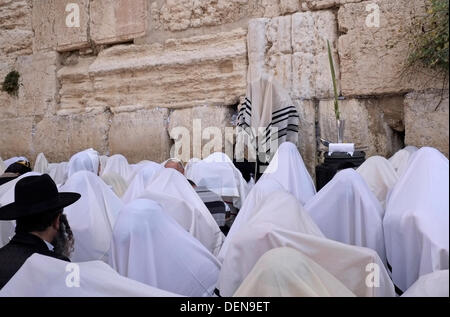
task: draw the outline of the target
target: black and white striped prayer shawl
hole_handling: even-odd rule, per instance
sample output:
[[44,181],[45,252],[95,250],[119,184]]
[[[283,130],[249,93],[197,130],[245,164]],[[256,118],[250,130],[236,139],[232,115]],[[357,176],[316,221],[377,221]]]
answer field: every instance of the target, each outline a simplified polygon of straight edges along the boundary
[[[246,134],[246,137],[253,141],[257,153],[262,152],[266,152],[266,162],[268,163],[277,150],[279,145],[286,141],[293,142],[296,146],[298,142],[299,120],[299,116],[296,108],[292,103],[286,104],[279,108],[275,108],[272,112],[271,122],[265,127],[260,127],[259,130],[252,129],[252,102],[247,96],[244,101],[240,106],[237,120],[238,132]],[[255,141],[256,135],[259,140]],[[260,160],[264,163],[260,156]]]

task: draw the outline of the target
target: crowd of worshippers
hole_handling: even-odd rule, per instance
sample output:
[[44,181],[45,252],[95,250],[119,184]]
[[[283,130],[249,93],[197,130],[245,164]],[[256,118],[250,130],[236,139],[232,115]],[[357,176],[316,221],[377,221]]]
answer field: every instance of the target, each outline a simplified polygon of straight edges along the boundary
[[[387,296],[449,296],[449,160],[436,149],[407,147],[388,158],[377,156],[371,157],[357,169],[343,169],[318,193],[296,146],[287,141],[282,143],[262,176],[256,183],[247,182],[226,154],[215,153],[204,159],[193,159],[185,164],[175,159],[160,163],[146,161],[131,165],[123,155],[103,156],[91,148],[73,155],[68,162],[50,163],[42,153],[35,159],[33,171],[26,157],[16,157],[0,162],[0,296],[222,296],[255,297],[278,296]],[[68,264],[77,264],[80,273],[77,287],[67,286]]]

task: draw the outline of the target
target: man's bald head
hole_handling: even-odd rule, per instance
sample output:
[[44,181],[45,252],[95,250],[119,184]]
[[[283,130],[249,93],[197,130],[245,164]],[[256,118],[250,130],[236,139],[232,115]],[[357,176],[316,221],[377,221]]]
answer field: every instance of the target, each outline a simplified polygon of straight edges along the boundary
[[176,170],[182,174],[184,175],[184,168],[181,162],[173,160],[169,160],[165,165],[164,167],[167,168],[171,168]]

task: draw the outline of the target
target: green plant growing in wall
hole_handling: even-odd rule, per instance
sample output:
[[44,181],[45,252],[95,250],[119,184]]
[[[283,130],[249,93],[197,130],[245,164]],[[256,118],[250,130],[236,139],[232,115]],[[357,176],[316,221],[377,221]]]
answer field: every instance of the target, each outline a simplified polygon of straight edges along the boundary
[[334,93],[334,108],[336,120],[340,120],[340,114],[338,98],[339,98],[338,93],[337,87],[336,76],[333,59],[332,55],[329,41],[327,39],[328,53],[329,61],[330,65],[332,81]]
[[2,89],[4,91],[8,93],[9,95],[13,96],[17,96],[19,88],[19,81],[20,75],[17,71],[13,70],[7,74],[3,82]]
[[410,32],[411,36],[410,43],[410,51],[408,57],[408,66],[412,66],[419,63],[428,68],[438,70],[447,74],[449,70],[449,0],[428,0],[428,8],[426,14],[413,19]]

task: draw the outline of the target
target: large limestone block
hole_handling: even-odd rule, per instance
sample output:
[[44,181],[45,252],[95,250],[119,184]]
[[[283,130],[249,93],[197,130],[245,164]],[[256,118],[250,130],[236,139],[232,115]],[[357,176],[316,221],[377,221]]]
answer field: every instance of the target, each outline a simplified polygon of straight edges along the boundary
[[301,155],[310,174],[315,178],[315,172],[317,153],[316,128],[315,124],[316,120],[316,109],[314,101],[308,100],[294,100],[299,116],[299,130],[298,147]]
[[361,2],[363,0],[302,0],[301,6],[302,10],[318,10],[334,8],[344,4],[351,3]]
[[43,50],[56,49],[59,51],[65,51],[83,48],[89,46],[88,37],[89,7],[89,0],[79,0],[75,1],[71,0],[33,0],[33,13],[32,22],[34,33],[34,51],[39,51]]
[[115,43],[131,40],[145,35],[147,27],[147,1],[143,0],[97,0],[91,2],[90,13],[90,34],[93,41],[98,44]]
[[246,31],[241,28],[233,31],[178,40],[168,40],[164,44],[142,45],[119,45],[103,51],[93,60],[80,58],[78,64],[65,66],[58,73],[61,83],[61,101],[64,107],[72,108],[81,107],[98,107],[102,106],[115,107],[140,104],[146,108],[158,107],[177,108],[201,105],[231,105],[237,103],[240,96],[245,95],[246,87],[247,64]]
[[2,82],[7,73],[13,69],[14,64],[18,56],[28,55],[32,53],[33,33],[31,25],[31,1],[23,0],[18,0],[14,1],[0,1],[0,83]]
[[94,61],[96,57],[85,57],[83,58],[78,58],[75,63],[65,66],[58,70],[57,76],[61,87],[59,91],[60,97],[60,109],[82,109],[93,105],[88,105],[89,101],[93,99],[93,85],[89,75],[89,67]]
[[249,5],[249,1],[237,0],[205,0],[201,1],[181,0],[165,0],[160,7],[156,2],[152,7],[152,15],[156,25],[162,29],[172,31],[182,31],[191,28],[197,28],[211,26],[215,26],[234,22],[246,16],[248,12]]
[[[340,7],[338,14],[339,28],[342,34],[339,38],[339,52],[341,72],[341,81],[342,93],[347,96],[403,93],[414,89],[441,88],[441,80],[429,71],[421,69],[412,70],[405,73],[404,68],[409,49],[408,29],[410,28],[412,17],[424,14],[424,0],[377,0],[346,4]],[[371,27],[366,24],[366,19],[373,20],[367,17],[375,11],[367,6],[376,4],[379,9],[380,27]]]
[[[384,119],[384,114],[380,105],[385,102],[390,102],[382,99],[350,99],[341,101],[340,105],[341,119],[345,120],[344,142],[355,143],[355,148],[360,148],[364,147],[367,157],[375,155],[379,155],[389,157],[403,146],[401,136],[392,129]],[[319,124],[321,137],[333,142],[337,142],[337,134],[336,121],[334,111],[334,104],[333,100],[322,100],[319,105]],[[325,150],[322,145],[320,150]]]
[[405,96],[405,125],[406,131],[405,140],[405,144],[420,147],[427,146],[436,148],[449,157],[449,99],[448,92],[436,91],[432,91],[424,93],[411,93]]
[[[90,0],[79,0],[75,1],[71,0],[55,0],[54,9],[55,22],[54,31],[56,33],[57,51],[66,51],[83,48],[89,46],[88,38],[89,12],[89,4]],[[77,26],[73,26],[70,22],[76,22]],[[72,14],[75,14],[74,18],[72,20]],[[75,7],[71,7],[71,5],[75,5]]]
[[40,121],[36,123],[33,135],[33,147],[36,154],[43,152],[49,160],[55,162],[66,161],[74,154],[87,148],[93,148],[103,154],[108,153],[108,137],[111,113],[102,109],[94,109],[86,112],[65,114],[52,116],[41,117]]
[[191,158],[204,158],[215,152],[226,152],[230,157],[233,156],[232,148],[234,131],[232,121],[232,117],[235,112],[232,107],[220,106],[209,107],[207,106],[200,106],[198,107],[173,110],[170,115],[168,130],[170,136],[177,146],[173,148],[173,155],[187,162]]
[[336,51],[337,31],[336,19],[332,11],[321,11],[319,12],[302,12],[289,16],[278,17],[271,19],[256,19],[249,22],[248,42],[249,48],[249,61],[252,76],[257,76],[262,72],[272,73],[290,93],[293,98],[301,99],[324,98],[330,98],[333,93],[327,49],[327,40],[329,40],[333,51],[337,76],[339,76],[339,65]]
[[128,161],[136,163],[143,160],[149,160],[157,162],[162,162],[169,157],[170,145],[170,141],[167,129],[168,109],[159,108],[151,109],[140,109],[135,106],[131,106],[115,109],[111,125],[111,129],[109,135],[109,147],[111,155],[120,153],[127,157]]
[[46,53],[37,53],[33,55],[19,58],[17,64],[17,69],[21,75],[21,85],[19,90],[17,110],[19,116],[30,115],[38,115],[53,114],[56,112],[57,96],[57,84],[56,71],[59,64],[59,55],[55,52],[48,52]]
[[0,156],[4,159],[15,156],[25,156],[30,158],[30,151],[32,147],[32,139],[33,117],[24,117],[22,118],[0,119]]

